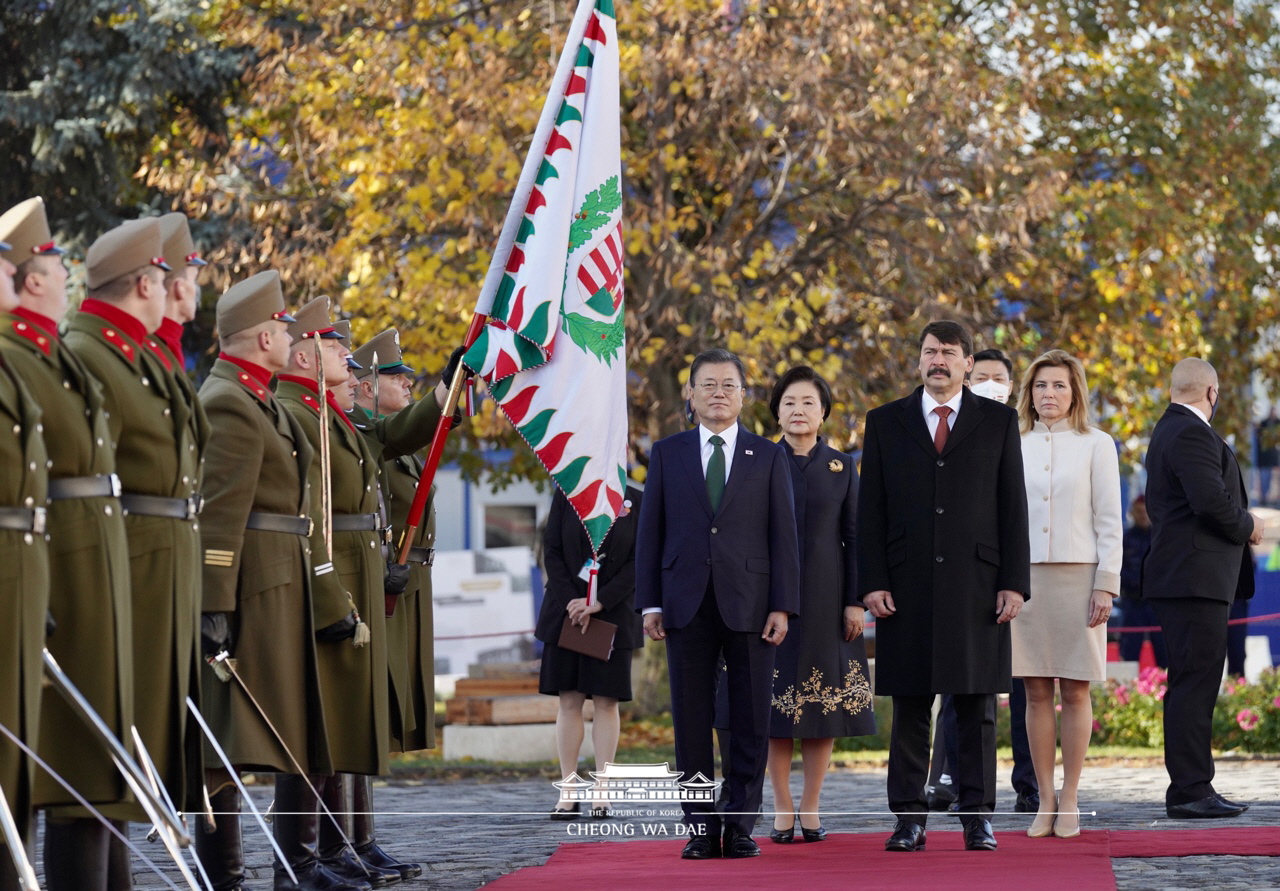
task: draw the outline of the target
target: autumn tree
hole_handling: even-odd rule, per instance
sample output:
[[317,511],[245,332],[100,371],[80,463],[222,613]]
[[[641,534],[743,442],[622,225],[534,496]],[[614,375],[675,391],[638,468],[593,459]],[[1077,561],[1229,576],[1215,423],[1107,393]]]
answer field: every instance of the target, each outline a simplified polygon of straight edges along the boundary
[[136,178],[140,159],[158,137],[180,146],[194,158],[212,160],[224,147],[224,102],[243,65],[242,52],[215,44],[195,26],[198,4],[192,0],[157,0],[148,3],[113,0],[82,0],[52,3],[39,0],[7,0],[0,7],[0,143],[5,175],[0,181],[0,210],[34,195],[43,195],[64,243],[84,243],[144,207],[168,204],[169,196],[143,186]]

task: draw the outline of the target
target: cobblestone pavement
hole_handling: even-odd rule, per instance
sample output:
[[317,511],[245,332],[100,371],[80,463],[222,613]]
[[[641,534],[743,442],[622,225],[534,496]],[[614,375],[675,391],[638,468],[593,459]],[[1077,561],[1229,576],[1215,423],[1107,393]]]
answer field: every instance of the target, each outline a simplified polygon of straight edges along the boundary
[[[545,815],[555,802],[555,790],[544,779],[468,780],[393,781],[376,789],[379,840],[390,853],[424,864],[424,877],[401,886],[408,891],[460,891],[477,888],[515,869],[544,863],[560,843],[592,843],[592,832],[607,832],[609,841],[646,837],[638,824],[663,824],[674,835],[677,817],[663,815],[673,808],[656,807],[639,815],[607,821],[550,822]],[[1162,803],[1167,778],[1161,766],[1086,766],[1081,788],[1082,826],[1086,830],[1192,829],[1255,826],[1280,827],[1280,761],[1220,761],[1215,786],[1227,798],[1252,804],[1243,817],[1227,821],[1174,821],[1167,819]],[[1234,891],[1280,888],[1280,857],[1218,857],[1115,859],[1112,863],[1119,891],[1158,891],[1162,889],[1210,888]],[[889,833],[893,818],[885,813],[883,770],[839,770],[831,771],[823,790],[823,823],[831,832]],[[272,886],[271,853],[260,831],[245,818],[245,838],[249,888],[264,891]],[[1013,793],[1007,788],[1007,764],[1003,769],[998,814],[992,818],[997,834],[1024,831],[1032,816],[1012,813]],[[135,886],[142,891],[169,887],[135,859]],[[145,853],[159,861],[164,856],[160,845],[144,842],[142,827],[134,827],[133,836]],[[270,785],[253,789],[254,800],[264,809],[271,797]],[[951,830],[951,819],[934,814],[932,826]],[[792,779],[797,796],[800,778],[797,770]],[[772,802],[767,786],[764,801]]]

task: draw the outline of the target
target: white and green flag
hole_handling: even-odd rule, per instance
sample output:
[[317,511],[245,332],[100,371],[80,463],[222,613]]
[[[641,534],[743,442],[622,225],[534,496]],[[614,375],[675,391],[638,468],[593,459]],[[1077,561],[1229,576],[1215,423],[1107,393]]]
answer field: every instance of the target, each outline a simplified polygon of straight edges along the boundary
[[596,552],[624,503],[628,441],[624,324],[619,85],[619,52],[613,0],[581,0],[519,185],[476,311],[488,320],[463,361],[487,381],[489,391],[566,495],[583,522]]

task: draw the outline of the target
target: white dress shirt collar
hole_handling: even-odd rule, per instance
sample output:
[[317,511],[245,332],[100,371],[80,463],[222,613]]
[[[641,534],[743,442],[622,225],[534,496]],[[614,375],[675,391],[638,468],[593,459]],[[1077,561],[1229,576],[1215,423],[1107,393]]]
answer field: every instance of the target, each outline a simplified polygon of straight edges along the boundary
[[1194,414],[1208,425],[1212,426],[1207,416],[1199,409],[1189,404],[1179,404],[1183,407]]
[[955,421],[959,411],[964,391],[962,387],[952,398],[945,403],[940,403],[934,399],[927,389],[922,390],[922,407],[926,422],[931,418],[937,419],[937,415],[933,414],[935,408],[944,405],[952,410],[948,420],[949,428],[954,428]]
[[[728,480],[734,454],[739,427],[736,421],[733,425],[718,434],[724,441],[725,469],[725,479]],[[713,452],[714,447],[709,442],[710,437],[715,434],[707,428],[700,424],[698,428],[702,468],[705,477],[708,462]]]

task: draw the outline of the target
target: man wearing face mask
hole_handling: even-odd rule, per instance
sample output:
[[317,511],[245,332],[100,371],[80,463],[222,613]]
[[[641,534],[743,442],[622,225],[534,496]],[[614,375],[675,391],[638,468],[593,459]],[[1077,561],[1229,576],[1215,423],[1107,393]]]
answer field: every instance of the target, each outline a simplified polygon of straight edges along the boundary
[[1221,397],[1214,366],[1196,357],[1175,364],[1171,377],[1171,403],[1153,431],[1146,459],[1148,481],[1146,500],[1152,528],[1152,545],[1143,566],[1142,597],[1152,605],[1164,632],[1169,664],[1168,689],[1164,702],[1165,761],[1171,782],[1166,792],[1166,812],[1173,819],[1235,817],[1248,807],[1225,799],[1213,789],[1212,718],[1227,649],[1228,613],[1233,600],[1250,598],[1255,590],[1251,546],[1262,541],[1262,523],[1247,511],[1247,490],[1233,451],[1210,426]]

